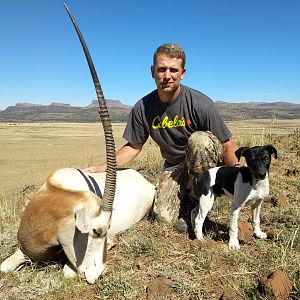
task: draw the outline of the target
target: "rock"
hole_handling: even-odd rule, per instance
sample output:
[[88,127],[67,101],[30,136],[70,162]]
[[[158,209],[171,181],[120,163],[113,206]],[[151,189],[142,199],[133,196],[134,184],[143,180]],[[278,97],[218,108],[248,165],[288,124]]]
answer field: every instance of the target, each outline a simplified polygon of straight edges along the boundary
[[246,244],[250,242],[253,238],[253,230],[252,226],[249,222],[245,221],[240,221],[238,225],[238,240],[241,242]]
[[188,244],[189,245],[189,249],[188,247],[187,251],[195,249],[199,250],[197,251],[204,250],[215,249],[220,248],[224,248],[224,243],[221,241],[216,241],[207,239],[207,240],[202,241],[195,239],[194,240],[190,240]]
[[218,299],[221,300],[241,300],[243,299],[235,289],[230,287],[225,287],[225,288],[220,298]]
[[150,300],[159,299],[161,295],[162,296],[168,293],[172,290],[172,282],[170,279],[162,277],[158,277],[150,282],[148,286],[146,291],[147,293],[147,299]]
[[281,300],[287,300],[292,290],[292,286],[290,281],[286,274],[283,271],[279,270],[275,270],[277,271],[271,273],[267,276],[262,277],[259,282],[258,288],[260,292],[262,292],[266,295],[268,299]]
[[115,236],[108,236],[107,239],[107,250],[110,250],[115,247],[118,243],[118,238]]

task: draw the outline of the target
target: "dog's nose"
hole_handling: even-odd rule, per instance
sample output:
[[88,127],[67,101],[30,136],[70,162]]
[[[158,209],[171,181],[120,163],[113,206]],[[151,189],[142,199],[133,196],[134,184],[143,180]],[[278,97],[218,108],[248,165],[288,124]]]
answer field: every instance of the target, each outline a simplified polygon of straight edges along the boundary
[[262,174],[257,174],[257,178],[260,179],[264,179],[266,177],[266,173]]

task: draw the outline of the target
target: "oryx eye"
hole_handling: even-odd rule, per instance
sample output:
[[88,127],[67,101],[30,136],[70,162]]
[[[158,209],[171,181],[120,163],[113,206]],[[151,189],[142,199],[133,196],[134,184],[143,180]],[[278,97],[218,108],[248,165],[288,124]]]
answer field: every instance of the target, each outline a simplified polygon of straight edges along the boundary
[[100,231],[102,230],[97,231],[96,229],[93,229],[93,233],[95,237],[100,237],[102,232]]

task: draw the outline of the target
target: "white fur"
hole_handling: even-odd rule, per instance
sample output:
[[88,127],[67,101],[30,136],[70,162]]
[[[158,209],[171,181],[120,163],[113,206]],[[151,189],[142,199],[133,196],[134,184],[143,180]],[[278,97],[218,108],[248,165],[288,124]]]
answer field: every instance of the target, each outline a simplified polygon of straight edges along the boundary
[[[254,231],[254,235],[258,238],[263,239],[267,237],[266,233],[262,232],[260,225],[260,217],[259,219],[261,205],[263,200],[269,193],[269,186],[268,175],[262,180],[258,180],[252,176],[253,184],[243,183],[241,174],[239,173],[234,184],[235,190],[234,196],[224,189],[225,194],[231,198],[232,198],[231,212],[230,216],[229,249],[239,249],[240,247],[238,239],[238,216],[241,208],[245,206],[251,206],[252,214],[252,223]],[[212,187],[215,183],[217,173],[220,167],[216,167],[209,170],[211,180],[209,193],[206,195],[202,195],[199,200],[199,205],[192,211],[192,219],[194,219],[195,228],[195,232],[197,239],[202,240],[203,238],[203,223],[208,213],[211,209],[215,200],[215,196],[212,190]]]
[[[21,249],[30,242],[30,253],[24,253],[19,249],[1,264],[0,270],[6,272],[15,270],[26,261],[26,256],[37,251],[43,252],[47,247],[60,245],[68,260],[63,269],[65,277],[73,277],[79,274],[86,278],[88,282],[93,283],[106,270],[106,248],[107,236],[113,236],[126,230],[140,221],[150,210],[152,206],[155,192],[155,186],[149,182],[139,173],[131,169],[117,170],[117,181],[112,213],[105,211],[98,212],[102,200],[88,190],[88,185],[77,169],[65,168],[53,173],[25,208],[25,216],[37,202],[39,206],[46,206],[32,220],[44,225],[44,213],[50,213],[54,206],[63,212],[67,212],[65,216],[51,224],[47,224],[50,229],[57,228],[56,236],[40,247],[40,241],[34,236],[30,240],[31,232],[22,233]],[[94,177],[103,193],[105,182],[105,173],[85,173],[86,175]],[[64,192],[66,199],[58,199],[64,206],[57,206],[57,202],[53,204],[54,194]],[[25,219],[26,226],[30,225],[31,220]],[[60,215],[58,210],[53,213]],[[21,219],[20,228],[23,223]],[[111,218],[110,227],[108,225]]]

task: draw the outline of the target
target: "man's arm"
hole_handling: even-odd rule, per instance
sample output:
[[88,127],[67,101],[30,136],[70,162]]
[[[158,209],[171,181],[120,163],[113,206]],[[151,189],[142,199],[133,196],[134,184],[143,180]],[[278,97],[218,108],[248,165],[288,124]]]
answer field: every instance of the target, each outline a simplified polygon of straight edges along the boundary
[[238,148],[238,146],[230,139],[222,143],[224,162],[226,166],[233,166],[239,164],[237,157],[235,156],[235,152]]
[[[121,148],[117,151],[116,156],[117,167],[121,167],[129,163],[130,162],[138,155],[142,148],[142,146],[135,145],[130,143],[127,143]],[[103,164],[92,166],[85,169],[84,170],[92,173],[99,172],[105,172],[106,170],[106,163],[103,163]]]

